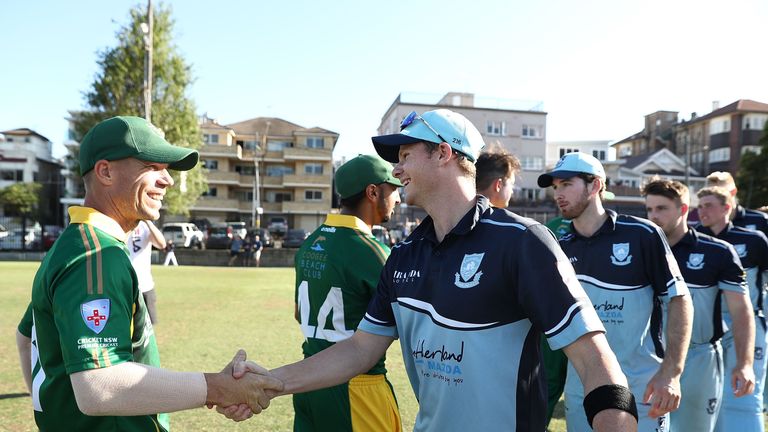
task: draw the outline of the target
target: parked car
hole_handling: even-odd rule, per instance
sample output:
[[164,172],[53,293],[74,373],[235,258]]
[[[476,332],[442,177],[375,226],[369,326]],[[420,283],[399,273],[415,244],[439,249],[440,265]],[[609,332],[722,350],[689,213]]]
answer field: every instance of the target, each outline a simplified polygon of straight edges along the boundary
[[201,232],[203,232],[205,238],[207,238],[207,234],[209,230],[212,225],[208,218],[194,218],[189,220],[189,223],[192,223],[196,225]]
[[233,237],[231,228],[225,224],[215,224],[209,228],[206,244],[206,249],[228,249]]
[[41,239],[41,231],[38,229],[29,227],[26,231],[26,235],[22,236],[22,228],[12,229],[7,236],[0,238],[0,250],[22,250],[22,241],[24,242],[26,250],[39,250]]
[[168,223],[163,225],[162,232],[166,240],[166,241],[172,239],[176,247],[182,247],[187,248],[196,247],[200,250],[204,245],[204,234],[194,224],[181,222],[179,223]]
[[0,224],[0,238],[7,237],[9,234],[9,232],[6,227]]
[[42,247],[45,251],[49,250],[61,234],[65,228],[59,226],[53,225],[45,225],[42,234]]
[[267,226],[268,231],[275,235],[280,236],[285,235],[288,230],[288,225],[286,217],[271,217]]
[[297,248],[301,246],[305,239],[309,236],[309,232],[303,229],[289,229],[286,234],[281,245],[285,248]]
[[233,236],[235,234],[239,235],[243,240],[247,235],[247,228],[245,222],[235,221],[225,222],[231,228]]
[[271,235],[267,229],[263,228],[257,228],[255,229],[253,228],[248,231],[248,237],[252,237],[255,235],[259,235],[260,239],[264,247],[274,247],[274,241]]

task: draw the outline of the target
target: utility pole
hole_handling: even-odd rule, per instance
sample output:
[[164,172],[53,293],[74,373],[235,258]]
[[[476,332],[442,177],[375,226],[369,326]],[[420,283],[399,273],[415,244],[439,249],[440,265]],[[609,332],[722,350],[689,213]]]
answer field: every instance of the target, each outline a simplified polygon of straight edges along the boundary
[[152,96],[153,50],[153,15],[152,0],[148,0],[147,13],[147,23],[141,23],[141,29],[144,35],[145,51],[144,74],[144,97],[145,119],[151,123]]
[[259,164],[259,152],[262,156],[266,153],[267,138],[271,122],[267,121],[265,131],[260,140],[260,144],[258,148],[254,150],[254,164],[255,172],[253,188],[253,196],[254,198],[252,208],[251,220],[254,227],[261,228],[261,215],[263,211],[261,204]]

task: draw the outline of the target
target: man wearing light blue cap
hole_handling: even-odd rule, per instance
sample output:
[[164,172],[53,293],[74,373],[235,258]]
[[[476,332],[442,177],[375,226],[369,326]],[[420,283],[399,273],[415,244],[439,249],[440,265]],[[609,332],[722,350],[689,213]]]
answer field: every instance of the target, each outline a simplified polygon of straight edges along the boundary
[[[692,310],[690,296],[674,257],[661,230],[649,220],[623,215],[603,208],[602,201],[605,193],[606,177],[603,167],[597,159],[585,153],[576,152],[564,155],[550,172],[541,175],[537,180],[540,187],[554,187],[556,203],[565,218],[571,219],[571,232],[560,238],[560,245],[575,269],[577,278],[588,295],[607,331],[606,337],[629,381],[629,386],[639,404],[639,431],[657,432],[669,430],[669,412],[678,408],[680,397],[680,379],[691,334]],[[585,399],[582,384],[570,360],[565,386],[566,418],[568,432],[590,430],[587,420],[579,408]],[[663,315],[662,302],[667,304],[668,314]],[[661,337],[662,327],[666,327],[666,338]]]
[[585,410],[596,431],[631,431],[636,429],[636,407],[623,374],[603,335],[604,329],[572,269],[547,227],[502,209],[493,208],[485,197],[476,195],[474,162],[484,144],[479,132],[466,117],[446,109],[405,116],[400,133],[372,138],[379,155],[396,164],[392,174],[404,185],[406,203],[423,207],[429,215],[404,241],[394,246],[382,272],[377,289],[358,330],[350,337],[303,361],[272,371],[285,384],[285,393],[303,392],[339,383],[367,370],[381,357],[396,338],[400,339],[406,370],[420,406],[414,430],[507,430],[544,431],[546,392],[540,365],[540,336],[544,331],[552,348],[564,348],[583,378],[588,399]]

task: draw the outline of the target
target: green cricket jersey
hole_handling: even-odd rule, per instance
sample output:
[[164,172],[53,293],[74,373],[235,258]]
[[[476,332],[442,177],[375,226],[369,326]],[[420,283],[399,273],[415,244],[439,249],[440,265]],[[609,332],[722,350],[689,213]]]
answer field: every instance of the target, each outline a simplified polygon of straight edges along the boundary
[[[383,266],[391,250],[375,238],[367,225],[355,216],[330,214],[324,223],[307,238],[295,256],[296,284],[295,300],[298,307],[301,328],[305,338],[303,349],[305,357],[311,356],[352,335],[365,314],[370,300],[375,292]],[[367,374],[386,374],[383,356]]]
[[33,386],[32,397],[36,423],[41,431],[168,431],[168,419],[166,414],[123,417],[88,417],[79,410],[74,397],[69,375],[83,370],[107,367],[129,361],[159,366],[159,354],[153,331],[124,240],[126,235],[116,221],[91,208],[73,207],[69,210],[71,222],[47,254],[36,274],[32,288],[31,314],[26,314],[18,329],[32,338],[32,370]]

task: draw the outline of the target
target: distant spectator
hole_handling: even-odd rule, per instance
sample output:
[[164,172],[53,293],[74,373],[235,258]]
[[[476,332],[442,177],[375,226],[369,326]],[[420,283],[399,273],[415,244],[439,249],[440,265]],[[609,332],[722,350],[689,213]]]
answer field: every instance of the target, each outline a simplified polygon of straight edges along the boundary
[[228,264],[231,267],[241,254],[241,250],[243,246],[243,241],[241,237],[237,234],[235,234],[234,238],[230,246],[230,258]]
[[169,239],[166,244],[165,250],[166,254],[165,260],[164,262],[164,266],[168,266],[169,263],[171,263],[175,266],[179,266],[175,254],[175,246],[173,240]]
[[260,239],[260,235],[255,235],[253,240],[252,247],[252,252],[256,267],[260,267],[260,261],[261,253],[263,249],[263,244]]

